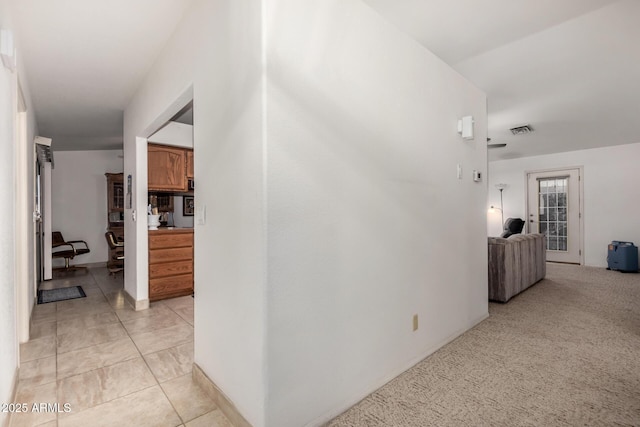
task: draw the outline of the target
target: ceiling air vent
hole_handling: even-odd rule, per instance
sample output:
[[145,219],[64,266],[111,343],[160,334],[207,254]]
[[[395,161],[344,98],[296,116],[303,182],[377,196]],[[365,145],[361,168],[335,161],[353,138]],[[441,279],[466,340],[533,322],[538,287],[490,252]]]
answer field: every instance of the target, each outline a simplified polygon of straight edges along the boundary
[[513,135],[520,135],[527,134],[533,132],[533,128],[529,125],[525,125],[512,128],[510,130]]

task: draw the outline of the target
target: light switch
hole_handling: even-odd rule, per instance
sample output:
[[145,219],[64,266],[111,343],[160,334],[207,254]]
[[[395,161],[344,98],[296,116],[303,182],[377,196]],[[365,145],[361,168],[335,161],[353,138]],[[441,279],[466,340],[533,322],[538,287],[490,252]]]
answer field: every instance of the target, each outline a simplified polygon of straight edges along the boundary
[[462,166],[461,164],[457,164],[457,177],[458,179],[462,179]]
[[206,221],[206,207],[205,205],[199,206],[196,203],[196,213],[195,211],[197,223],[199,225],[205,225]]

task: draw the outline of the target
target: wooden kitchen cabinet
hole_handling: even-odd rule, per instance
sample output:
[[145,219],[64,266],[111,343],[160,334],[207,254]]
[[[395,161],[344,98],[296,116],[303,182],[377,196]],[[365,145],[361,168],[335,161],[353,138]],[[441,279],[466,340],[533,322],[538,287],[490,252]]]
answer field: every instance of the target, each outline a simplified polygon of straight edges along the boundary
[[[124,242],[124,218],[125,196],[125,191],[123,181],[123,173],[106,173],[107,183],[107,204],[108,208],[107,217],[108,221],[107,226],[107,231],[111,231],[115,234],[117,242]],[[118,249],[111,249],[110,246],[108,250],[109,256],[107,266],[111,267],[119,263],[115,258]],[[107,243],[105,239],[105,245]]]
[[187,160],[187,155],[186,150],[182,148],[151,144],[148,144],[148,190],[165,191],[187,191],[187,180],[186,176]]
[[194,161],[193,150],[191,149],[187,149],[186,152],[186,177],[189,179],[194,179]]
[[193,294],[193,229],[162,229],[149,232],[149,300],[154,301]]

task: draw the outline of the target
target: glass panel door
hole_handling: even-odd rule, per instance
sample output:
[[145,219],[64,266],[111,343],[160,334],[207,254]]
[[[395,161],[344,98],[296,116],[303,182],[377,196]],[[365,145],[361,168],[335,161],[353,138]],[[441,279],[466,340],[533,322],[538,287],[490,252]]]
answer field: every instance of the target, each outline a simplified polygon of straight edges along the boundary
[[566,169],[560,170],[528,173],[527,199],[528,209],[527,217],[528,232],[545,234],[547,249],[547,261],[581,263],[581,243],[580,182],[580,169]]

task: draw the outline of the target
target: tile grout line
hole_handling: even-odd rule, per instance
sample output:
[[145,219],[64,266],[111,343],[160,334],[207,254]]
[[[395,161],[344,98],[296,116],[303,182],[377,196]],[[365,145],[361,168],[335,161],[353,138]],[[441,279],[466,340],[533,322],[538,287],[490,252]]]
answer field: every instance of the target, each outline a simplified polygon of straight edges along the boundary
[[[182,425],[186,423],[182,416],[178,412],[166,393],[160,381],[149,365],[145,357],[138,346],[133,339],[130,332],[124,325],[125,321],[119,317],[115,307],[112,303],[91,270],[90,270],[93,281],[92,287],[94,284],[100,291],[100,293],[109,305],[110,311],[104,313],[113,313],[118,321],[112,323],[119,323],[125,331],[126,335],[131,341],[142,359],[146,367],[154,379],[155,384],[125,395],[114,398],[78,412],[80,413],[123,397],[146,390],[155,386],[159,386],[163,394],[180,420]],[[59,307],[55,302],[55,333],[54,337],[55,351],[55,376],[56,396],[59,400],[59,384],[63,381],[78,376],[84,375],[91,372],[109,367],[104,366],[81,373],[60,379],[58,379],[58,320]],[[193,328],[193,326],[171,306],[163,303],[162,305],[168,309],[187,325]],[[153,352],[152,354],[178,347],[186,343],[182,343],[175,346]],[[56,425],[59,425],[59,415],[56,413]],[[72,351],[93,347],[92,346],[79,348]],[[127,305],[128,309],[134,309],[128,303]],[[120,289],[109,292],[111,293],[120,291]],[[66,320],[72,320],[72,318]]]
[[[157,380],[153,374],[153,372],[150,372],[156,381],[156,384],[141,389],[109,400],[106,400],[97,405],[89,407],[85,409],[74,414],[75,415],[82,413],[86,411],[97,407],[121,398],[143,391],[153,387],[157,385]],[[96,285],[102,294],[109,304],[112,311],[127,334],[127,335],[134,345],[136,349],[144,361],[144,358],[135,344],[129,335],[121,320],[115,311],[115,309],[108,300],[104,291],[93,277]],[[104,366],[81,373],[67,377],[61,380],[64,380],[78,376],[84,375],[88,373],[109,367],[114,366],[120,363],[125,363],[133,359],[123,361],[119,362],[112,365]],[[56,374],[57,377],[57,371]]]
[[[164,389],[159,381],[157,377],[149,365],[146,359],[138,346],[131,336],[129,330],[125,327],[121,318],[116,314],[116,316],[120,322],[121,326],[124,328],[127,335],[132,342],[134,346],[138,352],[148,370],[151,374],[160,390],[163,394],[174,411],[181,423],[181,424],[185,424],[185,422],[180,414],[175,407],[173,403],[166,393]],[[126,300],[124,304],[128,304]],[[147,308],[150,309],[151,307]]]
[[[58,387],[58,383],[68,379],[83,375],[92,372],[111,366],[117,365],[117,363],[112,365],[99,367],[91,370],[66,377],[56,381],[57,390],[55,391],[57,392],[59,391]],[[109,303],[111,310],[119,321],[119,319],[113,307],[109,302],[105,294],[104,295],[104,290],[100,287],[97,281],[93,275],[93,272],[90,273],[94,282],[107,302]],[[115,400],[116,398],[103,402],[96,406],[90,407],[78,412],[74,415],[81,413],[87,410]],[[56,379],[58,375],[57,367],[57,358],[58,354],[56,350]],[[152,387],[153,386],[147,387],[137,391],[147,390],[145,389]],[[56,323],[56,342],[57,340],[57,321]],[[80,350],[86,348],[93,347],[91,346],[87,347],[84,347],[76,350]],[[130,393],[123,396],[118,397],[124,397],[134,393]],[[124,363],[129,360],[126,360],[118,363]],[[102,314],[101,312],[97,314]],[[113,341],[108,341],[111,342]],[[96,344],[99,345],[101,344]],[[70,352],[65,352],[68,353]],[[61,353],[64,354],[66,353]]]

